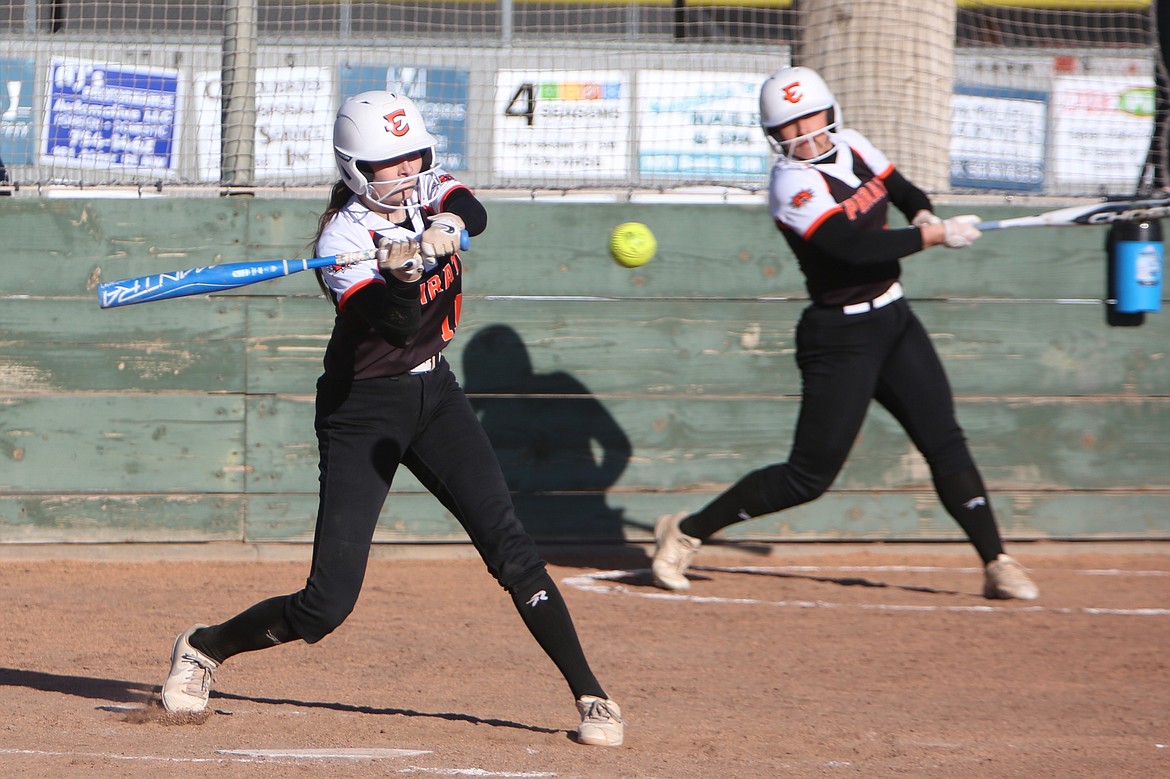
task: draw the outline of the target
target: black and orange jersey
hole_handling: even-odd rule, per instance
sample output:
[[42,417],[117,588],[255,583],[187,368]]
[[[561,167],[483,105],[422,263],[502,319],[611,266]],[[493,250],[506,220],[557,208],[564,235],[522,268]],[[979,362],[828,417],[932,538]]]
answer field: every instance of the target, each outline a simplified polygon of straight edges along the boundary
[[[462,260],[457,254],[426,260],[423,277],[417,288],[421,308],[419,329],[406,346],[395,346],[381,336],[361,317],[347,310],[346,301],[358,290],[369,284],[396,284],[388,271],[382,271],[373,259],[342,268],[327,269],[321,274],[337,309],[337,316],[325,359],[326,372],[336,377],[362,379],[403,374],[441,352],[452,339],[458,325],[462,294]],[[429,217],[443,210],[443,201],[458,190],[467,194],[466,187],[441,170],[439,175],[420,183],[418,203],[408,207],[404,223],[394,223],[367,208],[356,195],[326,226],[317,242],[317,254],[323,256],[374,248],[379,236],[418,240],[429,223]]]
[[835,153],[814,163],[779,158],[773,167],[769,188],[769,212],[798,259],[810,297],[821,305],[842,305],[870,299],[884,290],[901,275],[900,258],[922,249],[921,235],[914,229],[888,231],[886,224],[891,203],[908,216],[923,208],[931,208],[928,196],[899,174],[889,160],[860,133],[846,129],[833,134]]

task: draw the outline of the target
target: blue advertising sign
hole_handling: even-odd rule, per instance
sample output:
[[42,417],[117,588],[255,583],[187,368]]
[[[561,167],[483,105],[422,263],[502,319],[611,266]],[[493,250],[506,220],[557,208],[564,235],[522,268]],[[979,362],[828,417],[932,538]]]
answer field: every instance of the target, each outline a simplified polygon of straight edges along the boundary
[[0,161],[7,165],[20,164],[30,164],[34,161],[35,139],[31,127],[34,68],[36,63],[31,59],[0,59],[0,128]]
[[154,172],[171,172],[176,168],[180,125],[177,119],[180,94],[178,70],[129,67],[112,64],[53,58],[51,65],[41,149],[42,161],[49,164],[70,163],[89,168],[147,170]]
[[426,122],[428,131],[437,139],[436,152],[439,162],[446,170],[467,170],[467,110],[469,95],[469,70],[463,69],[405,66],[377,66],[344,64],[340,72],[340,86],[343,99],[365,91],[376,90],[387,90],[408,96],[415,103]]

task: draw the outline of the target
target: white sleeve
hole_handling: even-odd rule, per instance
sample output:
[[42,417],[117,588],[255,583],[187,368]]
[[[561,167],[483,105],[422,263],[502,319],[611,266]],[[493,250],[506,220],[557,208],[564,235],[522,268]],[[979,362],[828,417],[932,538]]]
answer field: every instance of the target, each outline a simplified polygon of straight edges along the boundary
[[808,238],[824,220],[842,208],[834,199],[824,178],[814,167],[808,164],[780,160],[773,168],[769,186],[769,210],[774,220],[803,238]]
[[[342,211],[327,224],[317,242],[317,256],[330,256],[347,252],[367,250],[374,248],[368,228],[356,221],[347,212]],[[350,289],[373,281],[385,283],[374,258],[335,271],[331,268],[322,269],[322,279],[340,301]]]

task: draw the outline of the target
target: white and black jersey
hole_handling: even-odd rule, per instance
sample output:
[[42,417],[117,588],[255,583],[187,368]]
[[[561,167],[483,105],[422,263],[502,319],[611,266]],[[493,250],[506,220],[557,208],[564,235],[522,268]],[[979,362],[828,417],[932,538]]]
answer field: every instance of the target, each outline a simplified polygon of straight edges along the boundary
[[[335,270],[327,269],[320,274],[337,308],[338,315],[325,359],[326,372],[341,378],[363,379],[403,374],[442,351],[452,339],[457,326],[462,288],[462,261],[457,253],[447,257],[427,259],[422,280],[417,286],[401,284],[387,271],[382,271],[373,259]],[[417,202],[408,208],[403,223],[390,222],[383,214],[369,210],[357,195],[325,226],[317,243],[318,257],[369,249],[376,246],[378,237],[418,240],[434,214],[446,210],[445,202],[460,195],[470,195],[470,190],[440,169],[435,175],[420,178]],[[386,340],[369,322],[347,310],[350,297],[369,284],[389,285],[402,295],[418,295],[420,308],[417,330],[406,345],[395,345]]]
[[885,231],[891,203],[909,218],[920,209],[931,209],[928,196],[898,173],[888,158],[860,133],[846,129],[833,134],[835,151],[825,159],[814,163],[779,158],[773,167],[769,187],[769,212],[798,259],[810,297],[818,305],[844,305],[871,299],[899,278],[902,270],[898,259],[923,249],[920,235],[916,229]]

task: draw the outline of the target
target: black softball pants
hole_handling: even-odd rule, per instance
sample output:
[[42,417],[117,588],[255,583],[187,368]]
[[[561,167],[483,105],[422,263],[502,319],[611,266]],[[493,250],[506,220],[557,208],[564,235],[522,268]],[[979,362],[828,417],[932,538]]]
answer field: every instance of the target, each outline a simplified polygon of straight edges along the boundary
[[316,423],[320,454],[320,500],[311,567],[305,586],[298,593],[266,599],[225,622],[196,631],[190,639],[194,646],[216,661],[298,639],[314,644],[338,627],[352,612],[361,590],[376,524],[399,464],[405,464],[420,481],[459,520],[494,577],[508,591],[527,628],[564,677],[574,695],[608,697],[591,670],[578,639],[568,608],[532,541],[515,514],[510,494],[490,441],[446,362],[441,360],[431,373],[333,384],[324,378],[318,384]]
[[801,407],[788,461],[754,471],[683,523],[683,531],[702,538],[736,522],[810,502],[825,492],[839,473],[862,426],[871,400],[877,400],[901,425],[929,464],[936,489],[948,511],[960,522],[986,558],[1002,548],[993,516],[984,500],[973,514],[963,504],[985,491],[955,415],[952,389],[928,334],[904,298],[885,306],[862,314],[847,315],[839,308],[809,306],[804,310],[796,331],[796,359],[802,375]]
[[305,588],[291,597],[285,615],[298,636],[311,643],[319,640],[343,622],[353,609],[364,579],[373,533],[399,463],[404,464],[462,525],[493,576],[510,593],[545,570],[533,541],[515,515],[509,491],[490,441],[445,359],[430,373],[331,384],[325,377],[319,382],[315,422],[320,454],[320,502],[311,568]]
[[811,500],[826,491],[840,470],[864,422],[871,399],[883,405],[902,426],[937,478],[974,466],[955,414],[952,389],[929,335],[904,298],[882,308],[860,314],[846,315],[838,308],[806,308],[797,327],[797,361],[802,377],[801,407],[786,475],[773,482],[772,497],[785,507]]

